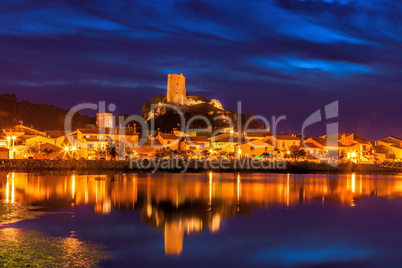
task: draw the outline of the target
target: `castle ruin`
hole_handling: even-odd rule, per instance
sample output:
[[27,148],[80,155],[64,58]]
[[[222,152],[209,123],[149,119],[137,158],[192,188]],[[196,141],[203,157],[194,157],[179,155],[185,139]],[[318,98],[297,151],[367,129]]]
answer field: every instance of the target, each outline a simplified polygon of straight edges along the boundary
[[186,97],[185,78],[184,76],[181,72],[180,76],[179,74],[168,74],[167,91],[167,102],[170,103],[176,104],[183,105],[186,103]]

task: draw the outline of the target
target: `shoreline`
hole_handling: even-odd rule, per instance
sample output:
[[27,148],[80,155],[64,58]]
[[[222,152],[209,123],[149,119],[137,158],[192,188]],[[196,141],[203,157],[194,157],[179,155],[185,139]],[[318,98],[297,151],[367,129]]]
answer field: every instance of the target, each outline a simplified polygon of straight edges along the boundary
[[270,173],[317,174],[343,174],[347,173],[370,174],[397,174],[402,172],[402,170],[391,168],[386,168],[373,164],[342,163],[335,167],[333,167],[325,163],[295,162],[284,162],[282,167],[276,168],[274,162],[263,162],[269,167],[261,168],[254,168],[249,166],[243,167],[239,161],[227,161],[225,166],[216,167],[209,162],[204,162],[203,166],[198,163],[194,160],[187,162],[187,166],[158,166],[156,162],[151,161],[145,162],[146,166],[141,168],[134,162],[130,169],[130,161],[92,160],[38,160],[12,159],[10,160],[0,160],[0,171],[16,172],[51,173],[79,172],[80,173],[112,173],[116,172],[131,173],[198,173],[211,172],[222,173],[234,173],[238,172],[249,173]]

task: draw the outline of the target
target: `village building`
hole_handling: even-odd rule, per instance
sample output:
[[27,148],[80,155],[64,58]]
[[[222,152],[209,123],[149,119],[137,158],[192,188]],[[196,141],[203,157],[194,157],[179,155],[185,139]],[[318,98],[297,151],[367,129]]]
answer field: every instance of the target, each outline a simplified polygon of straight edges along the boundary
[[273,145],[258,139],[254,139],[256,140],[245,141],[241,143],[242,144],[236,146],[236,150],[241,156],[246,157],[251,157],[251,158],[268,155],[268,153],[272,152],[276,149]]
[[178,138],[175,134],[169,133],[158,133],[158,134],[156,137],[156,138],[164,148],[169,149],[175,150],[179,149],[179,136]]
[[184,138],[183,139],[180,143],[180,150],[186,151],[187,150],[197,151],[208,150],[210,147],[210,142],[207,137],[203,136],[188,136]]
[[264,138],[263,141],[269,141],[276,149],[281,151],[288,150],[290,147],[295,146],[300,146],[301,144],[301,140],[296,135],[284,134],[278,134],[276,135],[271,135]]

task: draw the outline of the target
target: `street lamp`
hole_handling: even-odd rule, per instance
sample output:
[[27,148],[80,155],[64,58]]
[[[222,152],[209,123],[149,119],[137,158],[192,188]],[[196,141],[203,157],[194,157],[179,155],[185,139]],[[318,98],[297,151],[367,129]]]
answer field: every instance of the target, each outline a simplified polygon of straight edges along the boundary
[[16,136],[12,136],[13,144],[13,151],[12,149],[13,155],[13,159],[15,159],[15,150],[14,145],[15,147],[15,142]]
[[7,136],[8,145],[8,149],[10,149],[10,141],[11,137],[9,136]]

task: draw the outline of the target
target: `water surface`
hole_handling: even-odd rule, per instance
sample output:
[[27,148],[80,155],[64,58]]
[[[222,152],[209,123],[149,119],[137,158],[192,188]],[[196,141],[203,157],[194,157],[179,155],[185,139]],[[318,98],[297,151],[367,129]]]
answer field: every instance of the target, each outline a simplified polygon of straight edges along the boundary
[[[344,175],[242,174],[174,174],[46,175],[15,173],[0,173],[1,184],[0,193],[0,246],[2,250],[0,264],[62,265],[67,262],[69,266],[139,266],[162,265],[167,267],[188,266],[289,266],[344,265],[365,267],[370,266],[398,266],[402,261],[402,214],[402,176],[348,174]],[[39,245],[52,245],[44,249]],[[46,250],[51,254],[41,254]]]

